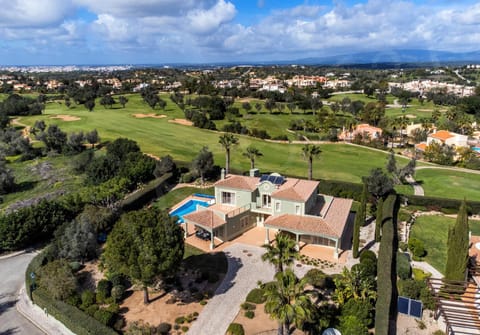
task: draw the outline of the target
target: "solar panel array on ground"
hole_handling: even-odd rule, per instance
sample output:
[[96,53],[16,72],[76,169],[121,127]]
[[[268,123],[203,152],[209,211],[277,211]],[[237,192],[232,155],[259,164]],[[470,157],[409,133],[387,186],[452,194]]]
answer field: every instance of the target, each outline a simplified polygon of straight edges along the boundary
[[418,318],[422,318],[422,303],[423,302],[412,299],[405,297],[398,296],[398,312],[404,314]]

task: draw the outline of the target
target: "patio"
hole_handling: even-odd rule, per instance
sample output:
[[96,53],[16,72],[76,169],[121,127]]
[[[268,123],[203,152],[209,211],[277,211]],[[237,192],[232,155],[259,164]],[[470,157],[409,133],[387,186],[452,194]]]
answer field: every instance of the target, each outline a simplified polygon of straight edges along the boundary
[[[210,251],[210,241],[203,240],[195,235],[195,229],[192,225],[188,225],[188,235],[185,242],[205,252],[213,252],[222,251],[229,246],[239,243],[255,246],[262,246],[265,244],[266,228],[262,227],[254,227],[238,237],[231,241],[224,242],[217,238],[215,238],[215,249]],[[333,263],[345,264],[347,260],[348,250],[340,252],[338,259],[335,258],[335,248],[318,245],[300,243],[300,254],[313,258],[329,261]],[[269,235],[270,241],[272,243],[278,231],[269,228]]]

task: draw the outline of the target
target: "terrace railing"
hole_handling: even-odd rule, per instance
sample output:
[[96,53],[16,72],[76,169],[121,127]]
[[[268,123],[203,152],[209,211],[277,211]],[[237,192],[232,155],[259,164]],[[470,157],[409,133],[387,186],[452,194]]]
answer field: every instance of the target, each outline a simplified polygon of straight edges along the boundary
[[247,204],[247,205],[237,208],[227,213],[226,216],[227,218],[231,218],[236,216],[251,209],[251,204]]

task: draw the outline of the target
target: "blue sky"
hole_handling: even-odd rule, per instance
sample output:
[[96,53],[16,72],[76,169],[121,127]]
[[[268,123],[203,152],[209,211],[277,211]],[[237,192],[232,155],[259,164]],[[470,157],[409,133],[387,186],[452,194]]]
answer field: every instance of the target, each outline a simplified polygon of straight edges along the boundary
[[201,63],[206,62],[291,60],[309,57],[320,57],[372,51],[382,52],[405,49],[422,49],[444,51],[477,51],[480,47],[480,2],[470,0],[333,0],[92,0],[0,0],[0,65],[69,64],[122,64]]

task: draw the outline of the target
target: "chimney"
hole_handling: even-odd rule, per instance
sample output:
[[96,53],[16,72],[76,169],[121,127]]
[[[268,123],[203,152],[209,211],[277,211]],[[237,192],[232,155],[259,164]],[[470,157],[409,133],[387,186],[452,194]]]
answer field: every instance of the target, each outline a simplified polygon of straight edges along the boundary
[[225,179],[225,176],[226,172],[224,168],[222,168],[221,171],[221,180]]
[[250,169],[249,173],[250,177],[258,177],[260,176],[259,169],[253,168],[255,169]]

